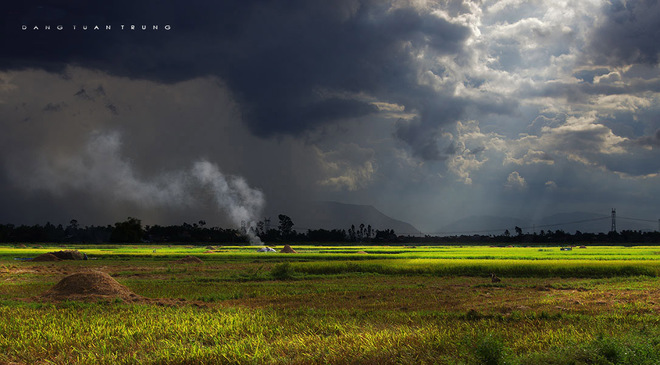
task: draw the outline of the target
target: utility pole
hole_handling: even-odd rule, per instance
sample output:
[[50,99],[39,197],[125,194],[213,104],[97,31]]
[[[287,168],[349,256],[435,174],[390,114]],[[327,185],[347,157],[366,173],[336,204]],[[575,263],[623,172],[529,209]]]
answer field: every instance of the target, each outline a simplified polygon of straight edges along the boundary
[[612,208],[611,217],[612,221],[611,224],[611,232],[616,232],[616,212],[615,208]]

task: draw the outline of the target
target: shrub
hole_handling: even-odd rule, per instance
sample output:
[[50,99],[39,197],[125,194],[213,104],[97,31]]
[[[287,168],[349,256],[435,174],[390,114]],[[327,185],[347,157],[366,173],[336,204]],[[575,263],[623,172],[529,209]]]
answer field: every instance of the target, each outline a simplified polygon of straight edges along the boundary
[[477,344],[475,353],[479,364],[490,365],[496,365],[505,363],[506,348],[504,344],[497,338],[491,334],[490,334],[483,337]]
[[273,269],[271,270],[271,274],[275,279],[280,280],[288,280],[293,278],[294,274],[294,270],[292,266],[289,262],[285,262],[274,265]]

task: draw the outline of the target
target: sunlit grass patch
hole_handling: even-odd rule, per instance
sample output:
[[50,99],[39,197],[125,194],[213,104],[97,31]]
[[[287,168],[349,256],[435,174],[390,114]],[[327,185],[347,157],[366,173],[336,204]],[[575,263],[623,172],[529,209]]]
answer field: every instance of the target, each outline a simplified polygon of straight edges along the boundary
[[[615,316],[563,316],[554,320],[537,316],[499,317],[495,316],[477,317],[467,320],[458,315],[437,313],[423,313],[301,310],[279,311],[264,309],[231,308],[215,310],[181,307],[174,308],[147,306],[108,305],[63,303],[37,306],[30,305],[0,306],[0,315],[6,319],[0,323],[0,361],[18,361],[30,363],[39,358],[57,363],[106,364],[119,362],[157,364],[198,363],[202,364],[229,363],[321,364],[378,363],[481,363],[488,359],[504,359],[533,363],[556,358],[557,354],[570,361],[586,350],[612,360],[616,355],[621,359],[653,361],[658,359],[658,340],[645,340],[658,337],[659,331],[651,318],[622,318]],[[601,336],[606,332],[620,335]]]
[[418,275],[423,274],[441,276],[487,276],[491,273],[506,277],[605,277],[628,276],[657,276],[660,271],[660,263],[643,261],[629,261],[557,260],[535,261],[509,260],[488,260],[406,259],[394,260],[344,261],[339,262],[325,261],[306,263],[293,263],[293,270],[300,273],[317,274],[335,274],[351,272],[367,272],[394,275]]

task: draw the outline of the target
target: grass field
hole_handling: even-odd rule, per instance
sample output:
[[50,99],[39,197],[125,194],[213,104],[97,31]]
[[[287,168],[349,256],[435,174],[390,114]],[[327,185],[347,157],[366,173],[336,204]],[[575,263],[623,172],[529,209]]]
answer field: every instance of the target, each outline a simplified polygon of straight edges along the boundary
[[[298,254],[256,253],[255,247],[139,246],[77,246],[91,258],[86,261],[34,262],[18,260],[65,248],[30,245],[24,248],[0,246],[0,364],[251,364],[659,364],[660,356],[660,247],[590,247],[561,252],[558,247],[436,247],[386,246],[343,247],[294,246]],[[69,274],[96,270],[104,272],[145,300],[133,302],[111,297],[89,300],[47,300],[42,295]],[[201,258],[203,263],[173,263],[188,254]],[[491,283],[490,272],[500,277],[502,282]]]

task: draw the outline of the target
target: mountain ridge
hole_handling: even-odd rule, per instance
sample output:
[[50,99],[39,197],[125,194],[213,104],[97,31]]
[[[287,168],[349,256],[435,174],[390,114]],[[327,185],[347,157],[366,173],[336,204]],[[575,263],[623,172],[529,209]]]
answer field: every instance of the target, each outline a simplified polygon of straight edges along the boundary
[[381,212],[371,205],[363,205],[343,203],[331,201],[316,201],[304,204],[294,209],[291,209],[288,214],[294,223],[293,229],[299,230],[316,229],[348,229],[353,225],[357,228],[360,224],[371,225],[373,230],[393,229],[397,235],[418,235],[422,233],[411,224],[391,217]]

